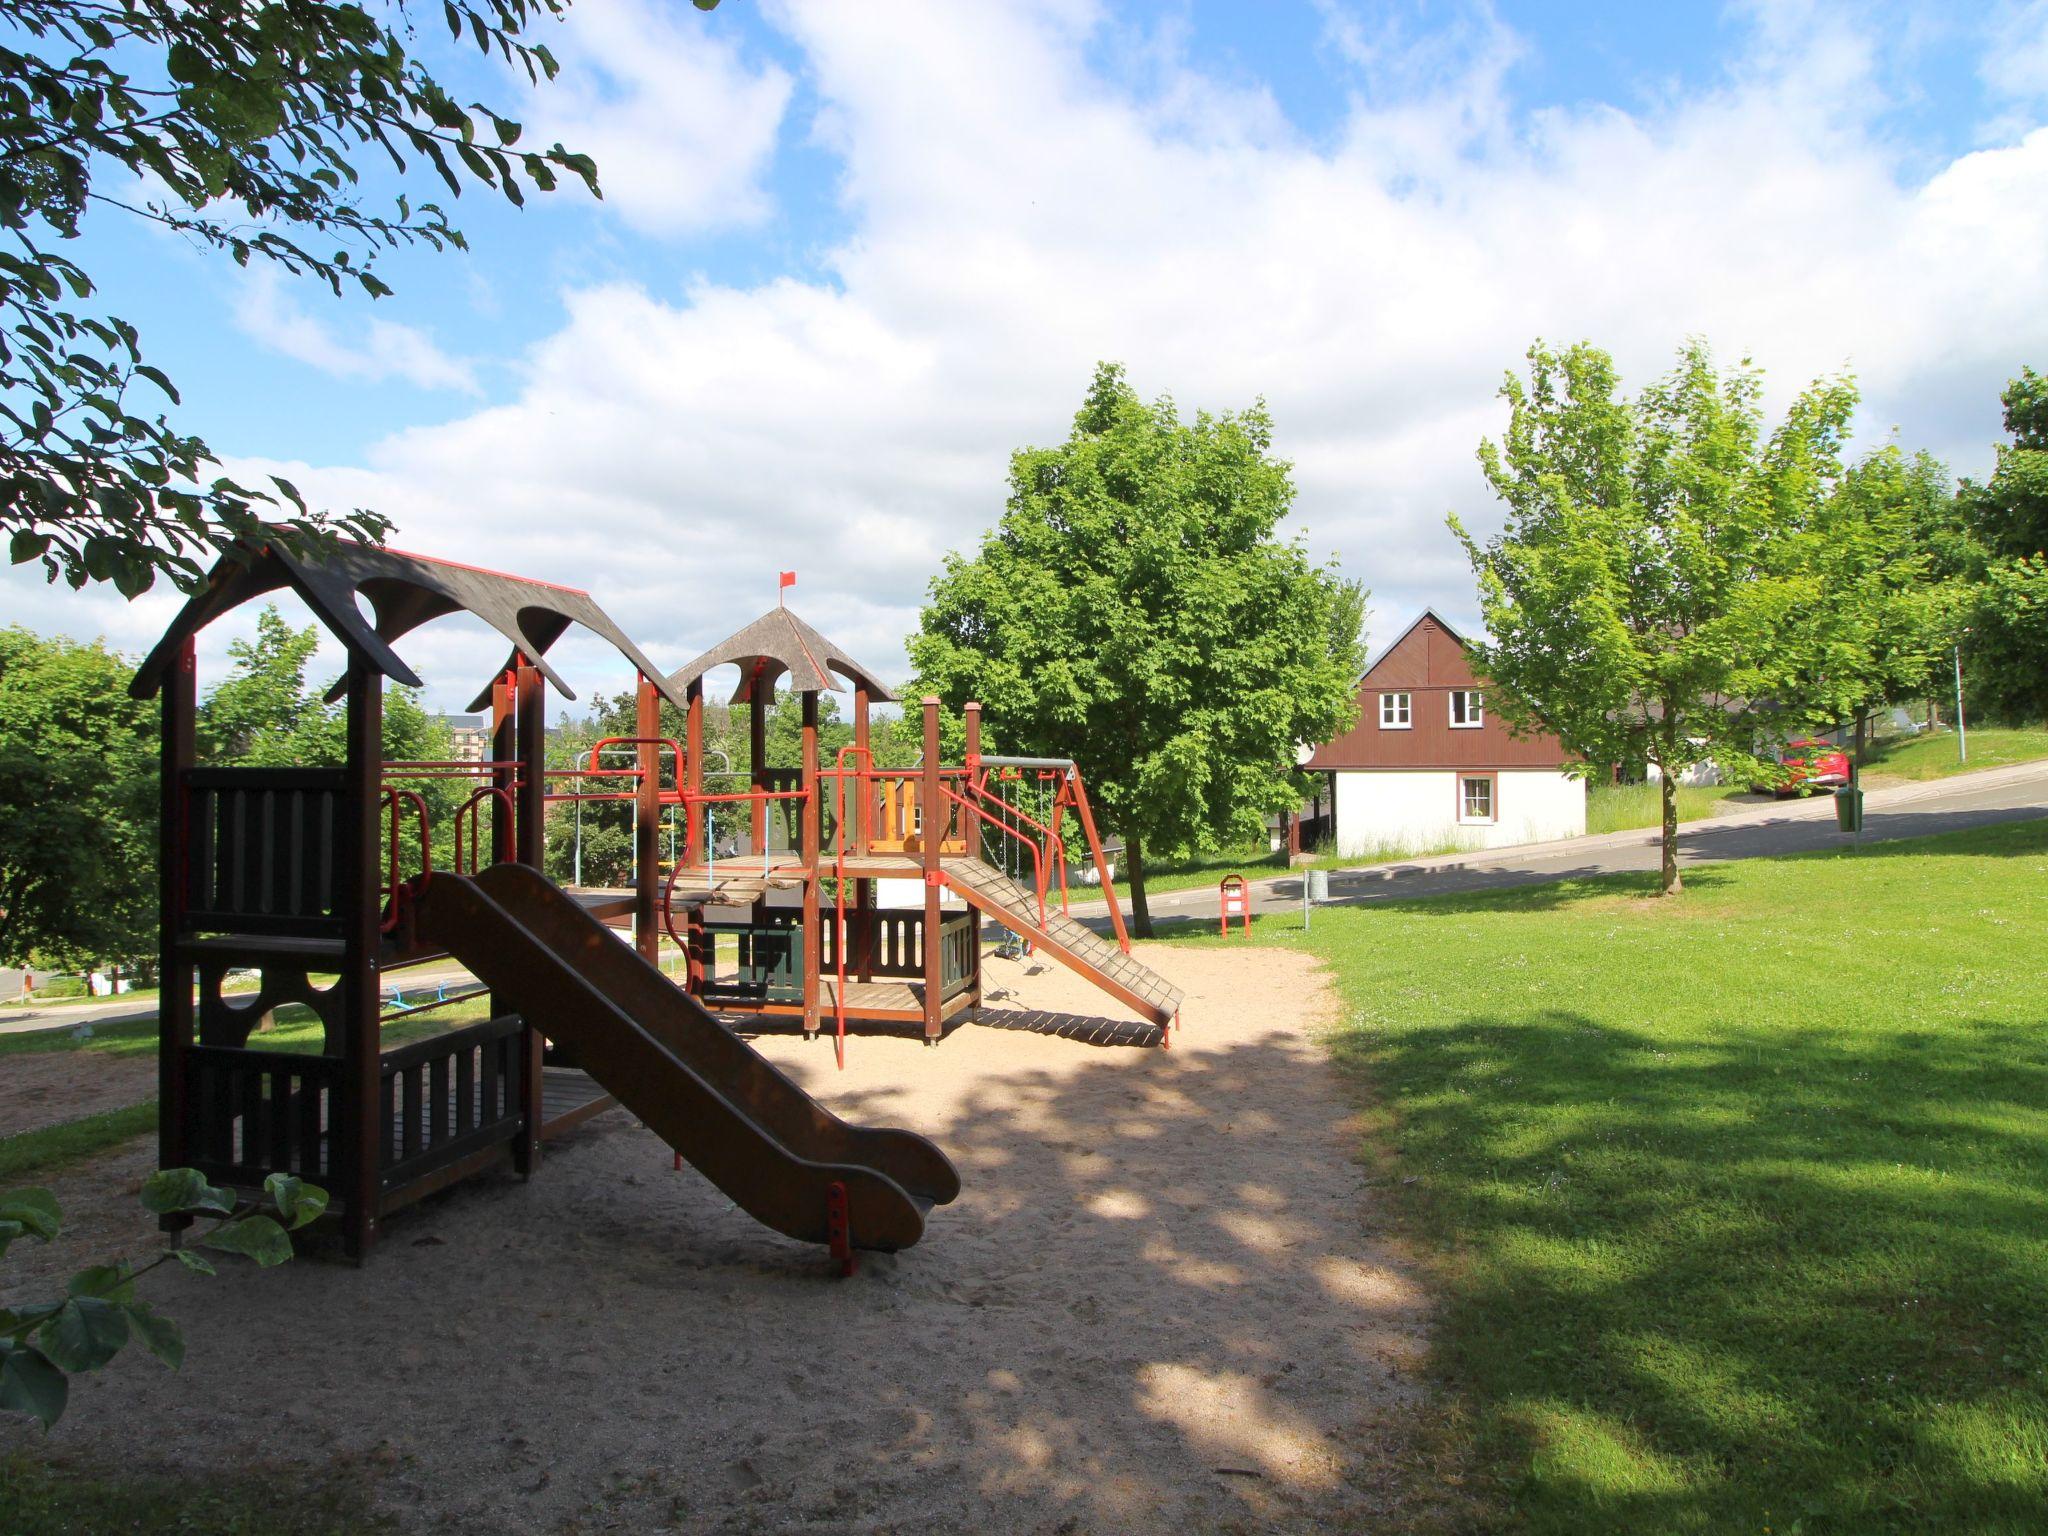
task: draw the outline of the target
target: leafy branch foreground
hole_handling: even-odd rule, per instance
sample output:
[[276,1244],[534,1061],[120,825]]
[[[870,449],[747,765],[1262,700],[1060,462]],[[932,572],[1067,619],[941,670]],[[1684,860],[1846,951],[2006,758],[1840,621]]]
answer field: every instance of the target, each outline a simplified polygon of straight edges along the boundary
[[[28,1414],[50,1429],[66,1410],[70,1375],[102,1369],[133,1339],[175,1370],[182,1364],[186,1344],[178,1326],[135,1295],[138,1280],[172,1260],[199,1274],[214,1275],[216,1267],[201,1254],[179,1246],[136,1269],[124,1259],[83,1269],[70,1276],[62,1299],[0,1311],[0,1410]],[[266,1200],[239,1201],[191,1168],[160,1170],[144,1181],[140,1198],[144,1209],[159,1216],[185,1216],[213,1223],[199,1240],[201,1246],[249,1258],[262,1267],[281,1265],[294,1254],[288,1233],[318,1218],[329,1204],[326,1192],[291,1175],[273,1174],[264,1182]],[[61,1230],[61,1208],[49,1190],[37,1188],[0,1195],[0,1256],[19,1238],[53,1241]]]

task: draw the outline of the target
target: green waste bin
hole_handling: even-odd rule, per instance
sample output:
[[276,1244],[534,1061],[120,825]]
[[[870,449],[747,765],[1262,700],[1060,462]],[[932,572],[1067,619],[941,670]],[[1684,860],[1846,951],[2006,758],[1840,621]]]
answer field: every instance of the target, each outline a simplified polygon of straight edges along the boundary
[[1846,833],[1860,833],[1863,826],[1863,790],[1853,785],[1845,785],[1835,789],[1834,798],[1839,830]]

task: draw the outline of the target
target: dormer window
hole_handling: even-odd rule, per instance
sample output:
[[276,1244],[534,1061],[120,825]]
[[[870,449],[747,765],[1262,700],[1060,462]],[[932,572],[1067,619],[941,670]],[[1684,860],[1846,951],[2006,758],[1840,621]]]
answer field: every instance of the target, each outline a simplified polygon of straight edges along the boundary
[[1408,692],[1389,692],[1380,694],[1380,725],[1382,729],[1410,729],[1412,725],[1411,696]]

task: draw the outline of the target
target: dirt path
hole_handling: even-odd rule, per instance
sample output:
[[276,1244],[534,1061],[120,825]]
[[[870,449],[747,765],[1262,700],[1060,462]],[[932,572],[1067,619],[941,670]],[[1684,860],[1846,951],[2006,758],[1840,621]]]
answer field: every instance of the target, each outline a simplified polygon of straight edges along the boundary
[[[1364,1528],[1404,1495],[1397,1465],[1420,1399],[1412,1372],[1424,1343],[1426,1304],[1388,1243],[1352,1147],[1351,1108],[1310,1036],[1335,1005],[1310,960],[1288,951],[1155,951],[1158,966],[1187,991],[1186,1030],[1170,1053],[1121,1043],[1137,1030],[968,1026],[931,1051],[910,1040],[856,1038],[842,1075],[824,1045],[771,1037],[760,1044],[851,1119],[909,1125],[935,1136],[961,1165],[966,1191],[909,1253],[866,1257],[857,1278],[833,1280],[821,1255],[758,1228],[622,1113],[606,1115],[553,1150],[540,1179],[471,1185],[396,1219],[367,1268],[311,1263],[208,1280],[161,1270],[154,1297],[186,1326],[191,1352],[180,1378],[139,1357],[80,1387],[54,1443],[136,1452],[133,1425],[150,1424],[151,1457],[178,1466],[348,1454],[391,1466],[379,1496],[417,1530],[1212,1532]],[[1012,1008],[1094,1011],[1096,994],[1050,964],[990,962]],[[36,1438],[7,1428],[0,1446]]]
[[155,1097],[158,1065],[153,1054],[116,1056],[97,1051],[71,1050],[16,1054],[0,1059],[0,1136],[15,1135],[129,1106]]

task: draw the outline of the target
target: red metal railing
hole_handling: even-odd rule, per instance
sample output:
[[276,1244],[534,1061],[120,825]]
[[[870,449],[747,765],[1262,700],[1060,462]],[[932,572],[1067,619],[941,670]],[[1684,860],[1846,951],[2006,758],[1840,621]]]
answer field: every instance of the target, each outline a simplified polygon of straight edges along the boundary
[[389,826],[385,882],[380,893],[384,898],[386,910],[380,926],[383,932],[390,933],[398,928],[401,917],[401,893],[404,883],[400,878],[403,816],[401,802],[411,801],[418,834],[421,870],[418,878],[421,888],[427,884],[432,874],[431,839],[427,806],[423,796],[416,792],[397,788],[388,784],[383,787],[381,807],[389,813]]
[[[512,826],[517,812],[511,791],[498,786],[487,785],[477,788],[456,812],[453,821],[452,870],[457,873],[474,874],[485,862],[482,855],[483,828],[480,820],[482,804],[494,800],[502,805],[508,829]],[[464,824],[470,828],[469,859],[465,862]]]

